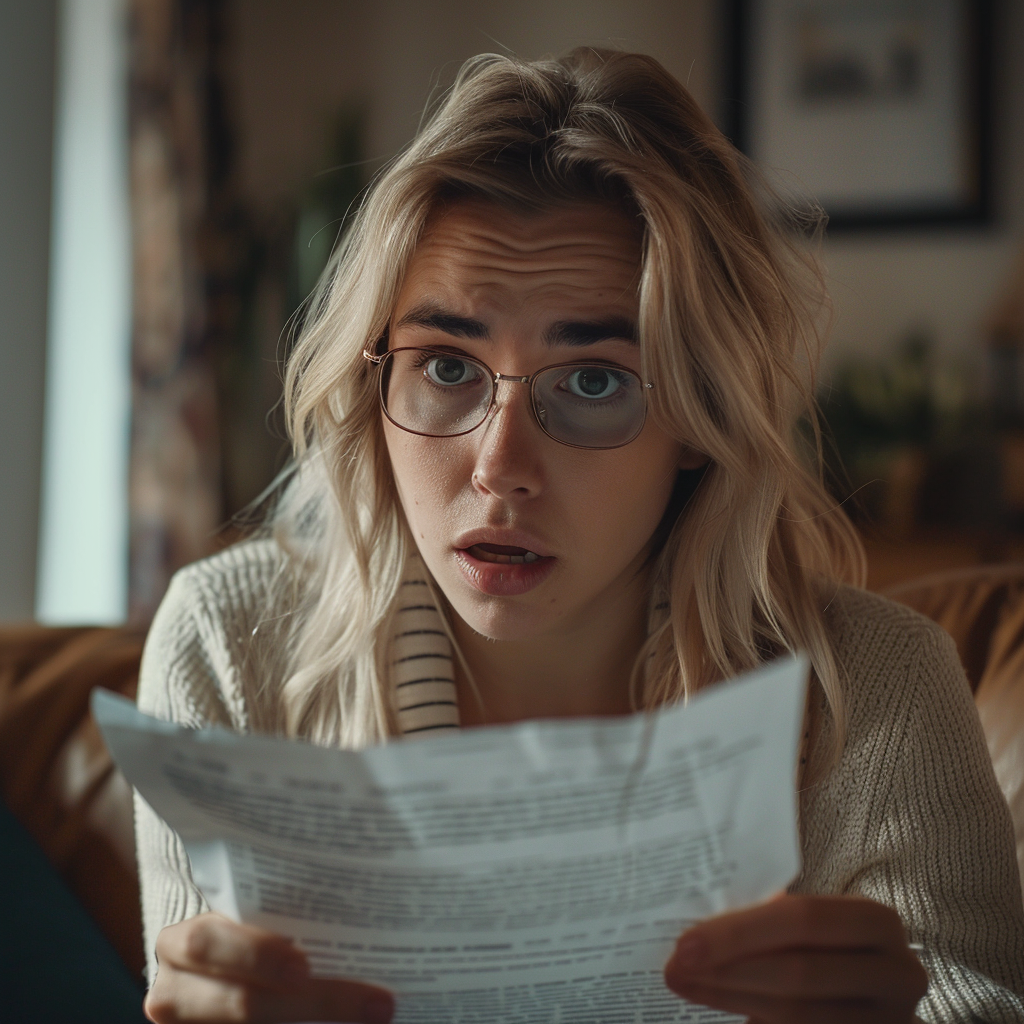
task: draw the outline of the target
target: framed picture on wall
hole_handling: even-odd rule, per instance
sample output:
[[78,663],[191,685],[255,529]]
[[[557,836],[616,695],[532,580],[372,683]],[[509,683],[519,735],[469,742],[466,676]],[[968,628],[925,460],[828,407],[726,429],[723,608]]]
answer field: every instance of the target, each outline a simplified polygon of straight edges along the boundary
[[825,208],[831,229],[986,222],[990,216],[992,0],[731,0],[729,42],[731,70],[725,128],[737,145],[763,167],[787,176]]

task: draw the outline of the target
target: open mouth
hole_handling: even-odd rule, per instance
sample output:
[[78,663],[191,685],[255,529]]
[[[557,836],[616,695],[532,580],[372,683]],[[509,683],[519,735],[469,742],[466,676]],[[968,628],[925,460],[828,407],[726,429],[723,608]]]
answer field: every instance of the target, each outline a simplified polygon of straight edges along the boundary
[[465,550],[469,555],[481,561],[503,564],[529,564],[539,561],[543,556],[524,548],[486,543],[473,545]]
[[[471,587],[487,595],[494,597],[519,597],[538,587],[548,579],[558,563],[558,557],[551,555],[543,555],[525,547],[499,544],[491,542],[479,542],[455,550],[455,560]],[[524,535],[523,541],[532,539]]]

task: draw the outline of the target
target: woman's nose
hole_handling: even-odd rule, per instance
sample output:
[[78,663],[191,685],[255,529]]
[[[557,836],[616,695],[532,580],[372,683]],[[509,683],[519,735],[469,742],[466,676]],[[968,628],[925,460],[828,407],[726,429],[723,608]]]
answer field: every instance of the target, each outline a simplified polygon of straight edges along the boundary
[[495,406],[481,428],[472,481],[475,488],[505,500],[534,498],[542,490],[543,474],[541,450],[546,439],[534,417],[528,385],[499,381]]

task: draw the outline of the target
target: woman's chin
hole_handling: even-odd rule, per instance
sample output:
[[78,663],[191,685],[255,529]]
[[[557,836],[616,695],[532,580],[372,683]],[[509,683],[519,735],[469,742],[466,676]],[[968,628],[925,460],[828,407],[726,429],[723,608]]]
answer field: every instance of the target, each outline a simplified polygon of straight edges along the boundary
[[449,594],[449,603],[460,619],[476,633],[488,639],[505,642],[528,641],[550,633],[555,624],[551,601],[543,602],[525,601],[491,597],[478,594],[472,595],[459,594],[454,600]]

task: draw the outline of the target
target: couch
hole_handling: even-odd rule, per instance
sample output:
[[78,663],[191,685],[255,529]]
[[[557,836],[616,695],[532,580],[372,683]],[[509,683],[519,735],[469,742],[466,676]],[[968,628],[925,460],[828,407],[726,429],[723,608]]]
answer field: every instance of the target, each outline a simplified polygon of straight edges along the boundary
[[89,711],[89,695],[96,685],[134,696],[143,641],[142,632],[110,629],[52,629],[28,626],[0,628],[0,1020],[41,1024],[142,1024],[143,952],[130,788],[113,766]]
[[[140,632],[115,629],[61,629],[29,626],[0,628],[0,796],[110,943],[132,978],[141,986],[143,957],[130,790],[109,759],[88,709],[89,692],[97,685],[134,697],[143,638]],[[1024,563],[1005,566],[983,567],[936,575],[891,590],[890,596],[933,618],[953,636],[972,688],[998,778],[1014,817],[1018,858],[1024,880]]]

